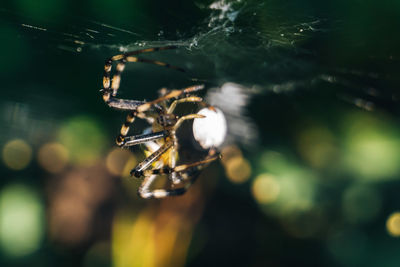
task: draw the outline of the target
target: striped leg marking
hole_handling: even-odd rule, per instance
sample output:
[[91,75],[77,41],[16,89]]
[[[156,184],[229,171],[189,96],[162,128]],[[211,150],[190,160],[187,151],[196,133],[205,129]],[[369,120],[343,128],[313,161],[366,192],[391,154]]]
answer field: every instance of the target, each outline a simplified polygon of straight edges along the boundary
[[[212,156],[207,156],[206,159],[196,162],[193,163],[180,165],[173,168],[169,167],[163,167],[158,169],[146,170],[145,170],[141,172],[141,176],[148,176],[155,175],[170,174],[175,172],[179,173],[183,173],[189,170],[193,171],[197,171],[200,170],[205,166],[213,161],[214,161],[220,158],[220,154],[216,154]],[[188,177],[184,177],[182,178],[186,178]]]
[[[117,94],[118,90],[120,86],[121,76],[122,72],[124,71],[126,62],[139,62],[148,63],[174,69],[179,71],[184,72],[184,69],[159,61],[140,58],[133,56],[138,54],[165,50],[176,49],[178,46],[166,46],[164,47],[157,47],[138,50],[116,55],[112,57],[107,60],[104,67],[103,82],[103,89],[101,90],[103,94],[103,100],[111,107],[119,109],[128,109],[129,105],[125,99],[118,99],[118,101],[111,101]],[[111,80],[111,74],[113,62],[117,62],[116,70]]]
[[[139,188],[138,192],[139,196],[145,199],[156,198],[164,198],[170,196],[176,196],[184,194],[196,180],[199,174],[199,170],[201,169],[209,163],[219,158],[219,154],[214,154],[216,155],[208,156],[205,160],[189,164],[181,165],[174,168],[165,167],[163,168],[152,170],[147,170],[143,172],[145,178],[142,184]],[[159,174],[172,174],[174,173],[178,173],[176,180],[180,182],[174,183],[174,185],[178,185],[184,183],[182,187],[167,189],[155,189],[151,190],[150,188]]]
[[[172,90],[166,94],[152,101],[146,103],[138,107],[137,111],[139,112],[143,112],[147,110],[153,105],[155,105],[159,103],[173,98],[178,99],[182,97],[186,97],[186,93],[187,94],[204,89],[204,85],[196,85],[194,86],[189,87],[179,90]],[[196,101],[191,101],[194,102],[198,102]]]

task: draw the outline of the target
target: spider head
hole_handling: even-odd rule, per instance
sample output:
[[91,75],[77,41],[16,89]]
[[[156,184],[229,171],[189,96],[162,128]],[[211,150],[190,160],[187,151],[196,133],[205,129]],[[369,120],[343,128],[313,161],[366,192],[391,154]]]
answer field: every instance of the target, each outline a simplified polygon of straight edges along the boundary
[[177,120],[178,119],[176,115],[172,114],[163,114],[157,117],[157,123],[163,127],[167,127],[174,126],[176,124]]

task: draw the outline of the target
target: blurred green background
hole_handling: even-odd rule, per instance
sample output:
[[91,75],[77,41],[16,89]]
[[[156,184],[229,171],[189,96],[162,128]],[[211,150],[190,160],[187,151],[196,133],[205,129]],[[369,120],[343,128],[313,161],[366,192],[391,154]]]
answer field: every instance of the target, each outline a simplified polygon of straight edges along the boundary
[[[400,166],[399,49],[400,3],[394,0],[372,1],[345,0],[327,1],[305,0],[281,1],[277,0],[163,1],[123,0],[113,1],[17,0],[0,3],[1,57],[0,140],[1,151],[0,210],[0,266],[216,266],[398,266],[400,262]],[[142,56],[184,67],[188,72],[182,73],[146,64],[130,64],[123,74],[120,92],[122,98],[154,100],[160,87],[179,88],[200,83],[207,85],[203,97],[226,112],[229,130],[227,142],[222,149],[224,158],[203,171],[195,185],[184,196],[160,200],[141,201],[136,194],[140,181],[129,178],[129,170],[143,158],[142,149],[122,150],[116,147],[114,140],[126,115],[107,107],[100,97],[104,60],[124,51],[163,45],[178,45],[179,49]],[[139,121],[136,132],[140,132],[147,126]]]

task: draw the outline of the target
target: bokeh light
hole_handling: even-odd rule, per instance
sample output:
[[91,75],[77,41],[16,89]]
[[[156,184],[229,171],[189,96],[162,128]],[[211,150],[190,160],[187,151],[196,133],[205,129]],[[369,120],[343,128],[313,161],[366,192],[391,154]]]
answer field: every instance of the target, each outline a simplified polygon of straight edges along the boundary
[[386,222],[386,228],[389,234],[394,237],[400,237],[400,212],[393,212],[388,218]]
[[221,161],[224,165],[232,158],[237,157],[243,157],[242,152],[239,147],[238,147],[235,145],[228,145],[230,146],[225,146],[221,151],[222,156]]
[[335,139],[332,133],[328,129],[320,127],[310,127],[305,130],[299,133],[298,140],[298,145],[299,151],[301,155],[312,167],[319,168],[328,167],[333,168],[336,164],[339,150],[335,143]]
[[234,157],[227,161],[226,165],[225,166],[226,174],[230,181],[234,182],[235,183],[241,183],[245,182],[250,178],[251,172],[251,168],[250,164],[245,158],[241,157]]
[[69,153],[67,149],[63,145],[59,143],[47,143],[42,146],[39,150],[38,155],[38,161],[41,166],[47,171],[51,173],[58,173],[62,171],[68,163],[69,157]]
[[273,173],[279,173],[288,169],[292,169],[292,165],[291,163],[282,152],[266,150],[260,155],[259,160],[259,168],[261,171],[265,171]]
[[276,203],[278,208],[284,213],[288,212],[288,213],[292,212],[296,210],[301,211],[308,210],[313,207],[314,203],[314,199],[316,187],[314,178],[310,172],[298,169],[300,170],[291,171],[277,176],[281,190],[279,196],[277,200],[274,204]]
[[246,182],[250,178],[251,174],[251,166],[249,161],[243,157],[241,150],[235,145],[231,145],[223,148],[221,152],[222,156],[222,160],[221,161],[225,169],[226,176],[231,182],[239,184]]
[[96,160],[100,158],[106,145],[106,140],[103,129],[100,126],[96,119],[88,116],[76,116],[65,122],[60,129],[58,137],[60,142],[70,153],[71,162],[81,165],[88,165],[93,164]]
[[129,176],[130,172],[130,171],[137,163],[137,161],[133,153],[128,150],[119,148],[113,148],[108,154],[106,158],[106,166],[109,172],[114,175],[117,176]]
[[113,242],[112,253],[114,266],[118,267],[121,266],[154,266],[154,249],[149,241],[151,230],[153,226],[150,214],[146,213],[142,213],[134,222],[132,226],[132,218],[120,214],[115,217],[113,227]]
[[67,244],[76,244],[86,239],[89,234],[89,225],[92,213],[90,207],[79,198],[69,195],[65,193],[53,199],[49,211],[49,230],[50,238],[59,242]]
[[117,212],[113,219],[112,234],[112,257],[114,266],[150,266],[148,267],[166,266],[177,267],[184,266],[188,255],[188,251],[191,244],[193,234],[193,230],[201,216],[204,205],[204,193],[201,188],[203,188],[196,185],[191,187],[190,194],[186,194],[180,197],[164,199],[156,205],[149,205],[144,209],[140,211],[132,211],[128,209],[122,209]]
[[58,175],[56,179],[51,180],[48,186],[49,198],[48,220],[49,222],[49,235],[51,239],[65,245],[72,246],[85,242],[89,238],[92,231],[93,216],[98,208],[110,195],[113,189],[113,181],[109,175],[103,163],[99,163],[89,167],[76,167],[69,170]]
[[251,190],[253,195],[257,202],[264,204],[272,203],[272,202],[276,201],[280,191],[280,187],[278,182],[274,176],[269,174],[259,174],[255,179],[252,184]]
[[[294,212],[307,211],[313,208],[315,204],[316,182],[315,176],[313,172],[293,162],[281,153],[273,151],[266,151],[260,156],[259,163],[260,174],[254,181],[252,187],[253,196],[261,204],[262,210],[269,214],[273,214],[277,216],[286,216]],[[278,194],[273,192],[278,190],[277,188],[266,193],[271,197],[277,194],[276,200],[268,202],[263,199],[262,189],[266,188],[265,183],[274,184],[272,187],[279,188]],[[254,187],[258,185],[260,186],[259,192]]]
[[22,184],[12,184],[3,188],[0,193],[0,244],[1,248],[5,254],[11,257],[20,257],[28,255],[40,248],[44,235],[44,209],[43,204],[37,193],[34,190],[27,186]]
[[347,130],[345,154],[344,157],[345,163],[350,172],[355,174],[356,177],[360,177],[372,181],[380,181],[390,179],[398,178],[398,174],[400,170],[400,149],[400,131],[390,121],[379,119],[373,116],[364,113],[360,114],[350,114],[345,121],[345,126]]
[[11,169],[16,170],[21,170],[27,167],[30,162],[32,158],[32,149],[29,144],[28,144],[23,140],[19,139],[15,139],[6,143],[2,150],[2,154],[3,160],[6,166]]

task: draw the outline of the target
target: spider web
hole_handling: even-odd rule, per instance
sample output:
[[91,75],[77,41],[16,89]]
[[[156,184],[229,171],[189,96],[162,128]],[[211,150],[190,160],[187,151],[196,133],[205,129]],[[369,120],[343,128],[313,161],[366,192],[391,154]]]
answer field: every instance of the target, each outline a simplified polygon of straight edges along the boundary
[[[203,19],[183,32],[179,32],[172,38],[161,28],[158,33],[153,34],[137,29],[129,29],[86,18],[77,18],[74,23],[62,28],[50,22],[42,23],[29,23],[27,18],[21,17],[7,9],[0,10],[7,22],[19,28],[27,38],[47,43],[47,47],[41,47],[53,53],[67,53],[75,56],[92,55],[103,59],[114,54],[144,47],[174,45],[181,47],[174,57],[164,58],[188,70],[188,81],[205,83],[210,87],[216,88],[230,81],[248,89],[245,94],[252,99],[256,94],[266,97],[270,94],[306,94],[315,97],[332,97],[365,110],[384,109],[398,114],[397,104],[399,96],[396,90],[397,79],[390,73],[384,72],[378,68],[367,68],[363,65],[351,64],[331,64],[320,61],[321,52],[320,47],[313,45],[342,32],[345,26],[339,18],[310,15],[306,12],[299,12],[289,18],[283,14],[295,8],[289,4],[278,6],[272,1],[217,0],[208,4],[197,3],[198,8],[207,14]],[[377,53],[365,55],[385,64],[394,59]],[[241,108],[240,119],[248,120],[245,109]],[[323,96],[319,90],[322,87],[332,90]],[[351,48],[353,43],[343,45]]]

